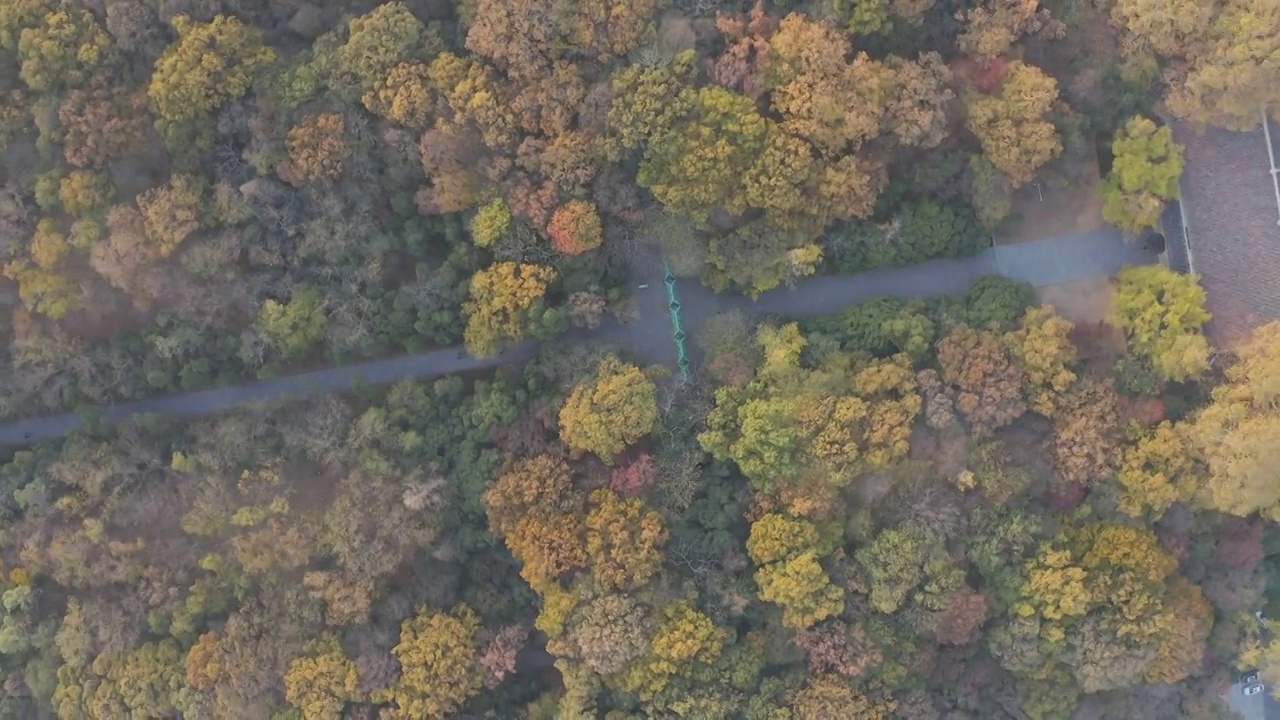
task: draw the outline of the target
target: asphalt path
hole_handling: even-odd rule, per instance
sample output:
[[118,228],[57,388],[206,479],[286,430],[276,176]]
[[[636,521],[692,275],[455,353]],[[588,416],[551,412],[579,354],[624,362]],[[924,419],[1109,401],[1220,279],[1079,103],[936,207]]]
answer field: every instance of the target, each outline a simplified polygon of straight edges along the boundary
[[[880,295],[911,298],[961,294],[984,275],[999,274],[1039,286],[1112,275],[1125,266],[1152,263],[1157,257],[1139,246],[1125,242],[1118,230],[1109,230],[993,248],[966,259],[935,260],[908,267],[876,270],[854,275],[814,277],[752,298],[714,293],[695,281],[682,281],[678,287],[684,323],[691,336],[710,316],[736,308],[755,316],[768,315],[795,317],[830,313]],[[525,362],[537,354],[537,343],[525,343],[508,348],[499,356],[477,359],[458,347],[370,361],[231,386],[153,398],[101,408],[100,415],[108,421],[144,414],[186,418],[215,414],[241,407],[350,391],[361,384],[380,385],[408,378],[422,378]],[[648,363],[674,365],[676,355],[659,260],[650,257],[637,271],[638,283],[649,287],[634,290],[638,316],[627,322],[608,322],[598,331],[582,336],[584,340],[621,347]],[[63,414],[23,419],[0,425],[0,446],[19,446],[65,435],[86,425],[80,413]]]

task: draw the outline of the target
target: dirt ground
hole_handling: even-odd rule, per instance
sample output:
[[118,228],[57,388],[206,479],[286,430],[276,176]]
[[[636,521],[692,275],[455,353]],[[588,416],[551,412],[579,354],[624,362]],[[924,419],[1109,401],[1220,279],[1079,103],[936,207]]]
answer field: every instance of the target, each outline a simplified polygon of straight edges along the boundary
[[1072,337],[1078,346],[1082,358],[1102,361],[1123,351],[1125,342],[1123,334],[1118,328],[1106,323],[1108,309],[1113,289],[1110,278],[1102,277],[1040,287],[1036,291],[1041,302],[1053,306],[1059,314],[1072,322],[1077,327]]
[[1102,202],[1099,171],[1091,156],[1088,161],[1081,160],[1079,166],[1070,168],[1068,176],[1078,178],[1078,182],[1064,183],[1042,182],[1029,184],[1018,190],[1014,196],[1012,216],[996,232],[996,244],[1013,244],[1060,236],[1085,233],[1105,226],[1101,216]]
[[1112,291],[1110,278],[1098,277],[1073,282],[1044,286],[1037,289],[1037,294],[1043,303],[1054,306],[1060,315],[1070,320],[1076,325],[1095,324],[1105,320]]

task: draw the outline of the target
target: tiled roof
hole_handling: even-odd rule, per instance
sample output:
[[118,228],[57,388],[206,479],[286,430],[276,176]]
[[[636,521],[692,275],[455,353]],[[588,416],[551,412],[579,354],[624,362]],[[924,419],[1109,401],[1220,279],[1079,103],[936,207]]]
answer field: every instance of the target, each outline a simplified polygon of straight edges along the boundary
[[1206,330],[1215,344],[1224,348],[1245,338],[1254,327],[1280,318],[1280,216],[1270,171],[1272,165],[1262,128],[1244,134],[1211,128],[1200,133],[1189,126],[1174,123],[1175,138],[1185,146],[1186,163],[1181,183],[1182,202],[1190,248],[1190,263],[1205,288],[1213,318]]

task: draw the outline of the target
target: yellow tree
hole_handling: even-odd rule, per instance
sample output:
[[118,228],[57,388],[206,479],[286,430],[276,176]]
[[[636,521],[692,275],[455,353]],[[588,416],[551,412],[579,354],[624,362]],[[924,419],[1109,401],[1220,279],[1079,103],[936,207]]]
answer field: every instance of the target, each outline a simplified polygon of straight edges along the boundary
[[973,95],[967,102],[966,126],[979,138],[985,157],[1006,176],[1015,188],[1031,181],[1039,168],[1060,155],[1063,149],[1057,129],[1047,116],[1058,98],[1057,81],[1034,66],[1017,61],[1010,64],[999,93],[994,95]]
[[185,240],[201,226],[204,186],[199,178],[188,175],[172,175],[165,185],[150,189],[137,196],[136,201],[143,218],[146,234],[154,244],[160,257],[167,257]]
[[1103,218],[1127,232],[1137,233],[1156,224],[1166,201],[1176,198],[1179,193],[1179,179],[1182,173],[1184,161],[1182,147],[1173,141],[1171,128],[1158,127],[1155,122],[1145,117],[1132,117],[1114,140],[1112,147],[1114,159],[1112,167],[1104,182]]
[[663,560],[661,546],[667,541],[667,532],[658,513],[650,508],[639,498],[623,498],[609,488],[593,491],[589,499],[590,510],[586,518],[587,546],[593,573],[599,582],[605,586],[630,592],[641,588],[655,575]]
[[289,154],[289,162],[281,164],[280,175],[293,184],[298,185],[317,180],[331,181],[340,178],[347,157],[350,151],[345,138],[345,119],[340,113],[323,113],[306,117],[286,133],[285,144]]
[[504,340],[519,340],[523,338],[526,324],[531,311],[540,306],[548,287],[557,275],[553,268],[535,264],[503,261],[497,263],[471,276],[470,297],[463,308],[468,317],[464,335],[465,344],[471,353],[478,356],[490,356],[496,354]]
[[464,603],[447,613],[424,607],[402,624],[399,643],[391,650],[401,665],[401,674],[395,683],[373,695],[374,702],[390,702],[395,704],[399,712],[407,717],[440,718],[449,716],[483,687],[484,670],[481,664],[476,635],[482,626],[478,615]]
[[[1203,3],[1177,23],[1198,22],[1193,40],[1179,45],[1180,62],[1176,63],[1166,100],[1171,110],[1177,115],[1200,124],[1208,124],[1243,131],[1257,128],[1261,107],[1274,107],[1280,100],[1280,91],[1273,79],[1280,73],[1280,10],[1273,4],[1251,0],[1218,0]],[[1204,21],[1205,11],[1212,13],[1212,20]]]
[[592,452],[608,462],[637,440],[651,432],[658,418],[656,387],[642,369],[609,354],[600,361],[592,377],[575,386],[559,413],[561,439],[572,448]]
[[110,64],[117,59],[116,51],[109,35],[98,23],[91,12],[68,3],[61,3],[57,9],[42,15],[38,24],[21,30],[18,44],[19,58],[21,62],[20,77],[33,90],[46,91],[58,88],[76,87],[85,83],[97,68]]
[[184,15],[177,15],[171,21],[180,38],[157,60],[148,91],[157,113],[163,120],[174,122],[188,121],[205,116],[227,101],[238,99],[247,93],[252,82],[264,68],[276,59],[275,51],[264,42],[261,32],[233,16],[216,15],[210,23],[196,22]]
[[1196,278],[1180,273],[1158,264],[1126,267],[1117,274],[1117,285],[1111,301],[1110,313],[1113,320],[1126,334],[1133,351],[1148,358],[1155,369],[1167,380],[1183,381],[1200,374],[1208,367],[1209,347],[1202,329],[1212,316],[1205,308],[1206,294]]
[[1173,503],[1192,500],[1196,497],[1201,478],[1192,450],[1181,433],[1170,422],[1164,422],[1126,447],[1118,478],[1125,491],[1118,505],[1123,512],[1136,517],[1149,513],[1151,518],[1158,520]]
[[1211,402],[1184,427],[1197,456],[1206,464],[1208,473],[1204,502],[1209,508],[1244,517],[1258,511],[1266,519],[1280,522],[1280,483],[1275,483],[1275,469],[1280,466],[1280,445],[1274,440],[1280,437],[1280,322],[1273,322],[1256,330],[1249,342],[1238,348],[1238,362],[1227,369],[1227,382],[1214,389]]
[[784,625],[798,629],[808,628],[825,619],[839,614],[844,608],[844,590],[834,583],[819,561],[819,533],[811,522],[771,512],[752,524],[747,546],[749,554],[758,566],[756,577],[762,599],[782,606]]
[[345,656],[336,636],[326,633],[319,639],[308,644],[303,655],[291,661],[284,678],[287,701],[300,711],[304,720],[324,720],[341,717],[347,702],[361,700],[356,663]]
[[1077,377],[1069,366],[1076,361],[1076,348],[1069,336],[1073,326],[1070,321],[1058,315],[1052,307],[1047,305],[1028,309],[1021,320],[1017,329],[1005,335],[1005,341],[1023,371],[1024,394],[1031,409],[1047,417],[1053,417],[1058,403],[1058,396],[1067,390]]

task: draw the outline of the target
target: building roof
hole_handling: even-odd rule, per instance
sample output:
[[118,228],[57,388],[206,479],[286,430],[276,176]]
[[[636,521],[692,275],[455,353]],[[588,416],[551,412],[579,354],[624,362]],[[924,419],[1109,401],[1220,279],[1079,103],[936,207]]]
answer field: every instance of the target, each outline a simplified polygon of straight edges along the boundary
[[[1215,129],[1198,131],[1185,124],[1173,123],[1175,138],[1185,146],[1185,167],[1181,182],[1181,202],[1188,240],[1190,269],[1200,276],[1213,317],[1206,330],[1215,345],[1225,348],[1244,340],[1255,327],[1280,318],[1280,196],[1272,170],[1278,164],[1262,128],[1244,133]],[[1280,129],[1273,122],[1270,128],[1273,141],[1280,141]]]

